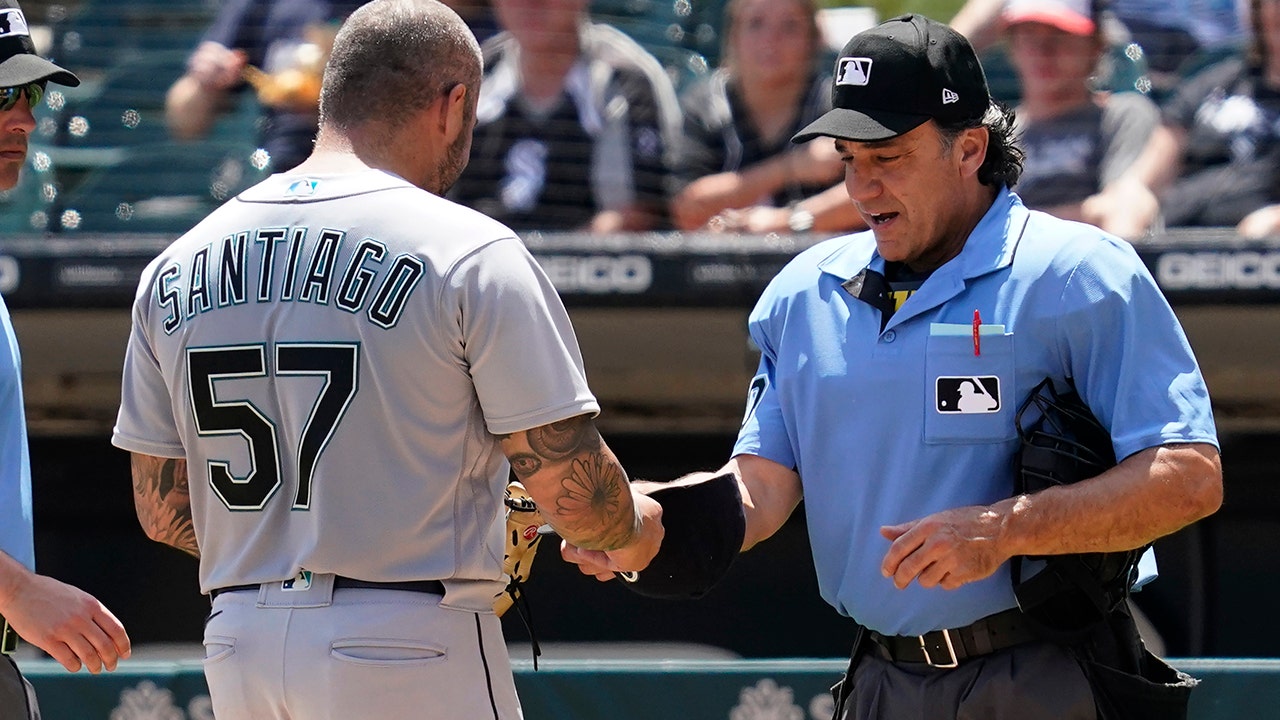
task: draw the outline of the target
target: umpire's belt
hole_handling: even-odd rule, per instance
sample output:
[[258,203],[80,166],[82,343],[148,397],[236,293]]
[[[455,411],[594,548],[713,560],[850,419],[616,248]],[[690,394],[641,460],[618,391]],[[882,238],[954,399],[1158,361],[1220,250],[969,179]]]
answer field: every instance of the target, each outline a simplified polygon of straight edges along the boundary
[[[360,580],[341,576],[335,576],[333,585],[334,589],[375,589],[409,591],[444,596],[445,588],[442,582],[437,580],[377,582]],[[210,594],[210,600],[215,599],[218,595],[229,592],[257,590],[261,587],[261,583],[230,586],[213,590]]]
[[16,650],[18,645],[19,637],[9,624],[6,619],[0,616],[0,654],[5,655],[12,655]]
[[890,661],[922,663],[941,668],[954,668],[967,659],[985,655],[1026,642],[1039,639],[1021,611],[1017,607],[982,618],[965,627],[934,631],[918,636],[886,636],[868,628],[868,634],[880,656]]

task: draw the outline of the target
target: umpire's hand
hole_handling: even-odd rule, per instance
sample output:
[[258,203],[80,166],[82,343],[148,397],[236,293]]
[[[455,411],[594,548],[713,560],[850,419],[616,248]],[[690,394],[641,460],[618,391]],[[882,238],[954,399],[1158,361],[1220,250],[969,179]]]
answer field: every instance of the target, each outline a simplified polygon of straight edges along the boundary
[[4,616],[19,636],[46,652],[72,673],[84,666],[92,673],[115,670],[118,660],[129,657],[131,650],[130,640],[120,621],[94,597],[77,588],[46,576],[23,572],[1,590],[0,603]]
[[990,576],[1009,556],[1004,550],[1000,541],[1002,520],[998,512],[987,506],[969,506],[939,512],[916,520],[881,528],[880,532],[891,544],[882,563],[882,575],[893,580],[896,588],[905,589],[914,579],[925,588],[941,587],[949,590]]

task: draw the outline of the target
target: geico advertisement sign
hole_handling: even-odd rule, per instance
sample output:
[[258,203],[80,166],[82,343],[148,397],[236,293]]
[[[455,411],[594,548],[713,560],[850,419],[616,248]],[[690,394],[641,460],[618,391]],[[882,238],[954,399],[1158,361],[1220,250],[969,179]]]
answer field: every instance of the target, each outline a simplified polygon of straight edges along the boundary
[[641,255],[538,255],[537,260],[557,290],[562,293],[642,293],[652,286],[653,270],[650,259]]
[[1280,251],[1241,251],[1166,252],[1159,257],[1156,264],[1156,278],[1160,287],[1166,290],[1203,289],[1267,289],[1280,288]]

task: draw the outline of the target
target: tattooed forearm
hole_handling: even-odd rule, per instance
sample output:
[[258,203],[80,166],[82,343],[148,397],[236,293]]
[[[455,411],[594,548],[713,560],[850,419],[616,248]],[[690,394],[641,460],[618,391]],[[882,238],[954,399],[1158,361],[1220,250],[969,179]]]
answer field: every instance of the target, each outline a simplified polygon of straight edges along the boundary
[[199,550],[194,531],[189,491],[186,460],[158,457],[135,453],[131,456],[135,506],[140,523],[149,538],[199,557]]
[[499,438],[514,472],[539,502],[545,519],[567,540],[582,548],[608,550],[625,546],[636,534],[638,521],[626,473],[603,441],[590,417],[584,415]]
[[546,460],[561,460],[599,446],[600,439],[589,416],[583,415],[528,430],[528,442],[534,454]]
[[629,541],[634,530],[634,517],[630,510],[630,503],[626,503],[627,514],[623,515],[625,493],[629,494],[628,481],[614,457],[597,452],[571,461],[570,475],[561,480],[561,494],[557,499],[554,516],[557,521],[592,539],[587,543],[579,546],[600,549],[614,549]]
[[509,459],[512,469],[518,478],[524,480],[532,476],[542,468],[542,460],[536,455],[529,453],[521,453],[512,455]]

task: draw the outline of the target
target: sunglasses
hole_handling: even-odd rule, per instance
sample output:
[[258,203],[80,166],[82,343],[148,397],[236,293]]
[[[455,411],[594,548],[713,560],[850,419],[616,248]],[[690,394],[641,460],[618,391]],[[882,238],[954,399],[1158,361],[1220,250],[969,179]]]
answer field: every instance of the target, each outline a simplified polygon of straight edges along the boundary
[[43,83],[36,82],[14,87],[6,87],[0,88],[0,111],[9,111],[15,107],[24,93],[27,97],[31,108],[37,107],[43,97],[45,90]]

